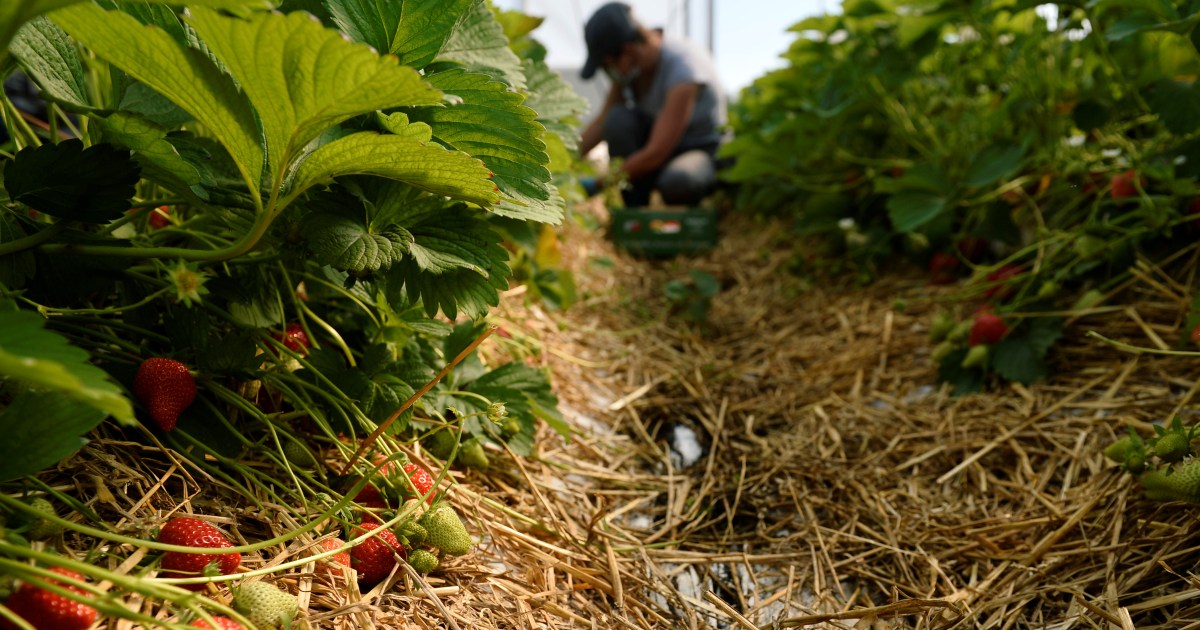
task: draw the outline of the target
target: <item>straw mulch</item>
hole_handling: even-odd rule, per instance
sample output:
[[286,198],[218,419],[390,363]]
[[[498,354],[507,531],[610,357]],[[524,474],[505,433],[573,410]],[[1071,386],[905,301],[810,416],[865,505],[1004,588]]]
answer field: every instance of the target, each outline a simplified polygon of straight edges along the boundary
[[[1190,573],[1200,554],[1196,506],[1143,501],[1133,479],[1107,463],[1099,452],[1130,425],[1142,431],[1178,412],[1189,421],[1200,370],[1194,358],[1124,353],[1084,337],[1089,329],[1135,345],[1165,348],[1176,337],[1190,297],[1194,264],[1179,263],[1168,272],[1149,266],[1094,314],[1070,321],[1049,381],[1032,387],[999,386],[982,395],[955,398],[937,385],[929,357],[928,322],[950,293],[928,288],[920,269],[891,270],[869,287],[806,279],[788,271],[803,254],[784,226],[727,215],[719,248],[703,257],[644,262],[615,251],[591,225],[604,220],[603,209],[588,206],[561,232],[562,265],[576,275],[582,301],[559,313],[512,290],[493,318],[513,339],[492,338],[483,352],[498,359],[517,347],[537,350],[528,359],[551,367],[564,414],[576,432],[568,441],[545,429],[534,459],[492,453],[492,472],[453,472],[457,484],[448,493],[481,545],[420,583],[410,572],[364,595],[345,577],[302,568],[268,578],[300,595],[306,625],[324,628],[928,628],[1200,628],[1200,580]],[[200,511],[245,543],[270,538],[298,527],[290,511],[264,497],[261,506],[248,505],[176,458],[114,436],[97,440],[43,479],[82,499],[128,534],[145,534],[172,510]],[[722,287],[704,324],[686,324],[668,306],[662,286],[695,268],[714,275]],[[244,569],[259,569],[302,557],[315,538],[305,534],[287,546],[245,556]],[[145,552],[114,546],[109,569],[134,573]],[[127,601],[131,607],[171,620],[154,602]],[[68,536],[78,555],[95,544]],[[702,450],[689,453],[688,434],[694,434]]]
[[[1191,423],[1200,365],[1194,358],[1121,352],[1084,336],[1089,329],[1138,346],[1167,349],[1178,336],[1192,291],[1195,260],[1181,258],[1167,271],[1145,264],[1105,305],[1069,322],[1048,383],[996,386],[986,394],[955,398],[936,384],[927,331],[934,312],[950,304],[948,290],[932,290],[920,269],[895,269],[870,286],[808,281],[787,271],[802,255],[785,226],[729,215],[718,250],[702,257],[661,262],[636,260],[615,251],[593,230],[568,229],[563,240],[564,264],[576,272],[585,299],[565,313],[550,313],[535,305],[506,312],[510,324],[543,341],[564,404],[581,432],[570,443],[545,442],[541,463],[525,467],[533,497],[525,504],[558,535],[529,543],[547,577],[539,589],[599,627],[675,628],[840,627],[953,628],[1200,627],[1200,580],[1189,574],[1200,557],[1200,527],[1195,506],[1146,502],[1135,481],[1105,460],[1100,451],[1132,426],[1151,436],[1151,424],[1181,413]],[[722,281],[704,325],[690,325],[671,313],[662,285],[701,269]],[[694,463],[671,447],[690,429],[706,449]],[[563,578],[577,594],[564,596]]]

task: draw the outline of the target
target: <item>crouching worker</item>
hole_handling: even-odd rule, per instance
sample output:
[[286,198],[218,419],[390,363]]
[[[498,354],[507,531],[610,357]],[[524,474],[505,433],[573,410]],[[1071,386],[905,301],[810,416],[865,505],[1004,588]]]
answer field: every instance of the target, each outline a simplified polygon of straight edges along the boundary
[[588,80],[602,67],[613,83],[600,113],[584,130],[580,150],[585,155],[602,141],[607,142],[610,158],[621,158],[620,169],[627,175],[631,186],[623,191],[626,207],[645,207],[656,188],[667,205],[694,205],[714,189],[717,181],[715,157],[726,121],[726,102],[711,57],[705,50],[689,42],[665,37],[660,29],[646,29],[634,17],[628,4],[613,2],[600,7],[586,23],[584,31],[588,54],[581,76]]

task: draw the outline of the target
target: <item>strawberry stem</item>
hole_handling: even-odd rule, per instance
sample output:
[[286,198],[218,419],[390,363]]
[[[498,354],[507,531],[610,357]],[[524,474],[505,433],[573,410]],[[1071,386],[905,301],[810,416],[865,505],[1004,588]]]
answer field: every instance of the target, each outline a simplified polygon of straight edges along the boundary
[[359,457],[373,445],[384,431],[406,410],[430,390],[495,331],[497,327],[492,325],[466,347],[429,382],[407,400],[369,435],[360,447],[351,457],[341,474],[348,474]]

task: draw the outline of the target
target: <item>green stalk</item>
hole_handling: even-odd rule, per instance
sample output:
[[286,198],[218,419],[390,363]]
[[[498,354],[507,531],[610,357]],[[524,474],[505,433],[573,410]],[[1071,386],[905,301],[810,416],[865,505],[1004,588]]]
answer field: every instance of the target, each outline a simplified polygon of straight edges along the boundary
[[59,220],[48,227],[28,236],[3,243],[0,243],[0,257],[18,253],[38,246],[58,236],[64,232],[69,222],[64,220]]

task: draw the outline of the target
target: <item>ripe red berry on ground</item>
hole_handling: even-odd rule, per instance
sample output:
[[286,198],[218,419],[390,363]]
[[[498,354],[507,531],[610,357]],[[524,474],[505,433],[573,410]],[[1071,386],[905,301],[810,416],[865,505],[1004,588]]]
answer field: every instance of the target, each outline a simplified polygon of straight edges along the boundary
[[[4,603],[10,610],[39,630],[82,630],[92,625],[99,615],[93,607],[42,588],[31,582],[25,582]],[[49,569],[54,573],[82,581],[85,577],[77,572],[57,567]],[[55,580],[48,581],[78,595],[89,595],[84,589]],[[18,626],[0,618],[0,629],[16,628]]]
[[133,385],[133,391],[138,400],[146,407],[155,423],[164,431],[170,431],[175,428],[180,414],[190,406],[196,395],[196,385],[193,377],[186,366],[180,362],[169,358],[155,357],[143,361],[139,367]]
[[[351,549],[351,565],[358,573],[358,580],[361,586],[369,588],[384,580],[396,565],[396,553],[402,559],[406,557],[407,549],[399,541],[393,532],[385,529],[376,536],[360,543]],[[356,537],[380,527],[379,523],[363,523],[351,535]]]
[[[234,546],[216,527],[204,521],[190,517],[176,517],[161,528],[157,540],[162,543],[191,547],[206,548],[226,548]],[[164,570],[160,577],[194,577],[202,575],[206,566],[213,564],[220,575],[229,575],[236,571],[241,561],[241,553],[219,554],[189,553],[169,551],[163,554],[161,565]],[[199,590],[203,588],[204,584],[184,584],[184,588]]]
[[982,344],[990,345],[998,342],[1007,334],[1008,328],[1002,318],[989,310],[982,310],[976,314],[968,335],[968,345],[972,347]]
[[[318,561],[317,571],[325,570],[329,572],[340,573],[341,570],[339,565],[346,566],[351,566],[351,559],[349,551],[343,551]],[[319,553],[333,551],[343,546],[346,542],[338,538],[328,538],[323,540],[319,543],[315,553]]]

